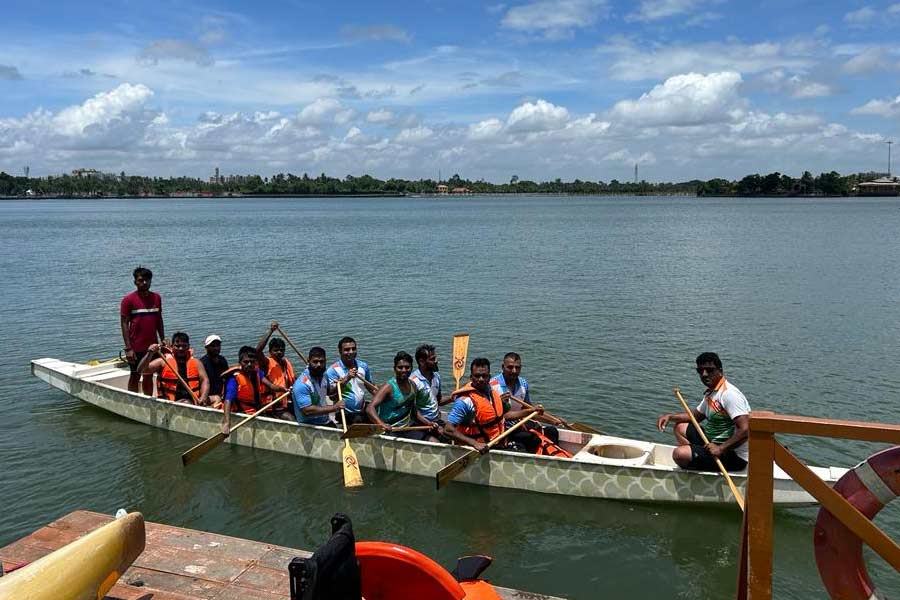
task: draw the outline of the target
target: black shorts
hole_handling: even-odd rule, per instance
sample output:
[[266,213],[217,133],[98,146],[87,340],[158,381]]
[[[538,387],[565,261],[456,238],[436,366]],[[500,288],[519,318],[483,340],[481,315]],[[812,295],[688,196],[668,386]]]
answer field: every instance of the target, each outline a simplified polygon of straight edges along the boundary
[[[686,432],[686,437],[690,443],[692,455],[691,462],[686,468],[693,470],[710,471],[718,471],[718,467],[714,458],[705,447],[702,438],[694,427],[692,423],[689,423]],[[747,462],[736,454],[734,450],[729,450],[720,456],[720,460],[727,471],[741,471],[746,468]]]
[[135,363],[128,363],[131,373],[137,373],[137,368],[148,351],[141,352],[135,352]]

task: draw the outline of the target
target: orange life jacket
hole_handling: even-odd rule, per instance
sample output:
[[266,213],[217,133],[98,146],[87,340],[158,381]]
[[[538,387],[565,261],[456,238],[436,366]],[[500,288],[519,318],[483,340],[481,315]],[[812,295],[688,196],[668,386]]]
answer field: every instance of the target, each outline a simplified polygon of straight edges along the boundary
[[[288,359],[284,358],[285,368],[283,369],[276,359],[270,356],[268,359],[268,369],[265,376],[275,385],[281,385],[287,388],[291,388],[295,380],[295,375],[292,365]],[[287,407],[290,396],[286,396],[281,404],[283,409]]]
[[473,421],[457,428],[463,434],[479,441],[488,442],[504,431],[503,404],[499,393],[491,387],[490,391],[491,397],[489,398],[473,387],[470,382],[452,394],[454,397],[467,396],[472,400],[475,408],[475,417]]
[[[158,397],[170,400],[175,402],[177,392],[181,384],[177,373],[171,370],[168,365],[174,363],[175,368],[178,368],[177,362],[172,354],[165,354],[166,362],[160,372],[157,381],[157,387]],[[198,359],[191,357],[187,361],[187,376],[184,378],[188,385],[195,395],[199,396],[201,385],[199,374],[199,368],[200,363]]]
[[263,384],[262,380],[258,375],[255,386],[252,380],[239,370],[232,375],[237,385],[237,390],[236,395],[232,402],[231,408],[232,412],[240,412],[248,415],[252,415],[266,403],[265,400],[270,394],[270,390]]
[[568,458],[574,457],[571,453],[555,443],[543,434],[539,427],[529,429],[529,432],[535,435],[539,438],[540,442],[535,454],[539,455],[554,456]]

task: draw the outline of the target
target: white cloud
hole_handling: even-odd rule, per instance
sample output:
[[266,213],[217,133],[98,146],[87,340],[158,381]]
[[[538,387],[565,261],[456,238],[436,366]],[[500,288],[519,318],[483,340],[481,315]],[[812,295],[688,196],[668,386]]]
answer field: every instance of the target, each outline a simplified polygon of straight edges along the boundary
[[636,44],[632,41],[619,38],[597,49],[601,53],[615,56],[608,69],[614,79],[626,81],[657,80],[681,73],[700,72],[735,71],[746,74],[758,73],[778,68],[785,68],[794,71],[808,70],[822,60],[818,55],[821,49],[814,43],[762,42],[754,44],[744,44],[734,41],[695,44],[651,45]]
[[897,98],[882,100],[872,99],[864,105],[851,110],[851,114],[862,115],[871,115],[889,118],[900,116],[900,96],[895,97]]
[[299,122],[312,125],[321,124],[326,121],[335,120],[340,122],[340,118],[335,119],[335,114],[341,114],[343,106],[338,100],[331,98],[319,98],[306,106],[299,112],[298,117]]
[[663,19],[691,12],[697,8],[709,2],[711,0],[642,0],[636,12],[626,16],[626,20],[645,21],[651,21]]
[[399,143],[408,144],[413,144],[421,142],[431,138],[434,132],[427,127],[420,126],[415,128],[401,130],[396,137],[396,141]]
[[870,6],[865,6],[857,10],[846,13],[843,18],[844,22],[851,26],[861,27],[866,25],[876,19],[878,12]]
[[498,118],[491,118],[469,125],[468,130],[468,137],[471,139],[486,139],[494,137],[503,129],[503,124]]
[[623,120],[644,126],[663,125],[684,126],[731,120],[732,111],[741,107],[743,103],[737,94],[742,80],[738,72],[722,72],[705,75],[695,73],[673,76],[643,95],[637,100],[626,100],[618,102],[611,110],[612,115]]
[[861,75],[891,68],[893,64],[888,57],[888,52],[885,48],[877,47],[871,47],[863,50],[846,61],[841,68],[842,72],[851,75]]
[[203,67],[211,66],[214,62],[207,49],[187,41],[172,39],[161,39],[151,43],[142,50],[139,55],[139,60],[156,65],[159,61],[173,59],[196,64]]
[[539,32],[550,38],[555,38],[569,35],[573,30],[592,26],[606,11],[606,0],[538,0],[531,3],[510,8],[502,19],[501,24],[504,28],[525,32]]
[[53,120],[60,133],[69,136],[81,136],[94,130],[106,128],[115,123],[131,119],[136,112],[143,108],[144,103],[153,95],[152,91],[144,85],[133,85],[126,83],[109,92],[99,93],[81,105],[67,108],[60,111]]
[[515,108],[510,114],[507,120],[507,126],[510,131],[517,132],[533,132],[557,129],[565,123],[569,117],[568,111],[565,107],[557,106],[539,98],[535,103],[527,102]]
[[387,123],[392,121],[395,119],[395,115],[392,111],[385,109],[379,109],[368,112],[366,120],[371,123]]

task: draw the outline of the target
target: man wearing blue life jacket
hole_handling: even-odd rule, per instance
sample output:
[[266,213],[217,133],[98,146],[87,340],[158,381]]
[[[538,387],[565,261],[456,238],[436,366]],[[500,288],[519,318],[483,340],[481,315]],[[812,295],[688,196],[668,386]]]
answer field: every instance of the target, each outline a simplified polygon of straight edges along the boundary
[[339,342],[338,347],[340,359],[329,367],[325,374],[331,387],[341,386],[341,391],[344,402],[348,425],[355,423],[364,423],[368,421],[365,412],[365,390],[369,389],[371,394],[377,392],[378,388],[374,385],[372,375],[368,364],[357,358],[357,343],[352,337],[344,337]]
[[[503,359],[501,367],[501,374],[491,377],[490,386],[499,393],[506,410],[520,411],[526,408],[519,400],[532,404],[528,380],[520,376],[522,368],[521,358],[519,354],[514,352],[508,352]],[[557,428],[549,424],[530,421],[524,428],[531,430],[537,430],[555,444],[559,443],[559,432]],[[541,415],[538,419],[546,418]]]
[[333,402],[329,397],[329,386],[326,374],[326,351],[320,347],[312,347],[309,351],[309,362],[307,367],[295,381],[292,388],[293,394],[293,410],[298,423],[339,427],[337,413],[345,407],[344,401]]

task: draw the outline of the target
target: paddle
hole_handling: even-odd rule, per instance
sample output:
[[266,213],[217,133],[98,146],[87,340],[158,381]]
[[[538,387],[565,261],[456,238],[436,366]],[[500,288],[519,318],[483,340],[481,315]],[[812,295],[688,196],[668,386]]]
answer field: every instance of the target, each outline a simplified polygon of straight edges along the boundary
[[[185,467],[193,463],[219,445],[229,436],[220,431],[215,435],[196,445],[181,455],[182,462]],[[229,432],[233,432],[261,415],[267,410],[279,402],[291,392],[287,391],[264,406],[258,411],[242,420],[231,428]]]
[[[345,439],[345,446],[342,450],[343,476],[345,487],[356,487],[364,485],[356,455],[350,445],[349,439]],[[346,421],[345,410],[341,409],[341,417],[344,433],[346,434],[348,430]],[[339,384],[337,387],[339,402],[342,402],[342,396],[341,387]]]
[[456,390],[460,389],[460,382],[465,370],[468,346],[469,342],[469,333],[456,333],[453,338],[452,365],[452,370],[453,376],[456,381]]
[[[565,428],[585,433],[603,435],[603,432],[586,425],[577,422],[569,423],[560,418],[555,416],[545,411],[542,416],[549,419],[554,423],[552,424],[562,426]],[[510,395],[510,399],[518,402],[526,409],[534,409],[534,407],[520,398],[512,395]]]
[[[464,455],[447,465],[437,472],[436,477],[436,481],[437,489],[441,489],[444,485],[457,476],[471,464],[478,460],[483,455],[476,450],[472,449]],[[533,411],[515,424],[493,439],[489,441],[487,445],[489,449],[493,447],[527,422],[536,416],[537,412]]]
[[[386,433],[385,429],[381,425],[357,423],[352,425],[342,434],[341,439],[345,439],[365,437]],[[398,432],[415,431],[423,431],[432,429],[432,426],[413,426],[397,427],[393,428],[391,432],[387,432],[388,435]]]
[[188,391],[193,401],[194,405],[200,405],[199,399],[194,392],[180,374],[176,368],[174,369],[160,349],[157,348],[156,353],[163,361],[170,370],[174,372],[182,386]]
[[[279,325],[277,329],[287,342],[297,354],[304,363],[308,365],[308,361],[301,351],[297,348]],[[358,373],[357,378],[369,389],[370,393],[375,394],[378,390],[378,386],[366,380],[363,376]]]
[[[713,457],[720,471],[725,477],[733,495],[742,511],[744,511],[744,498],[736,486],[730,475],[719,458]],[[678,387],[674,387],[673,391],[685,410],[689,417],[691,422],[703,440],[704,444],[710,444],[707,437],[694,416],[692,411],[684,399]]]

